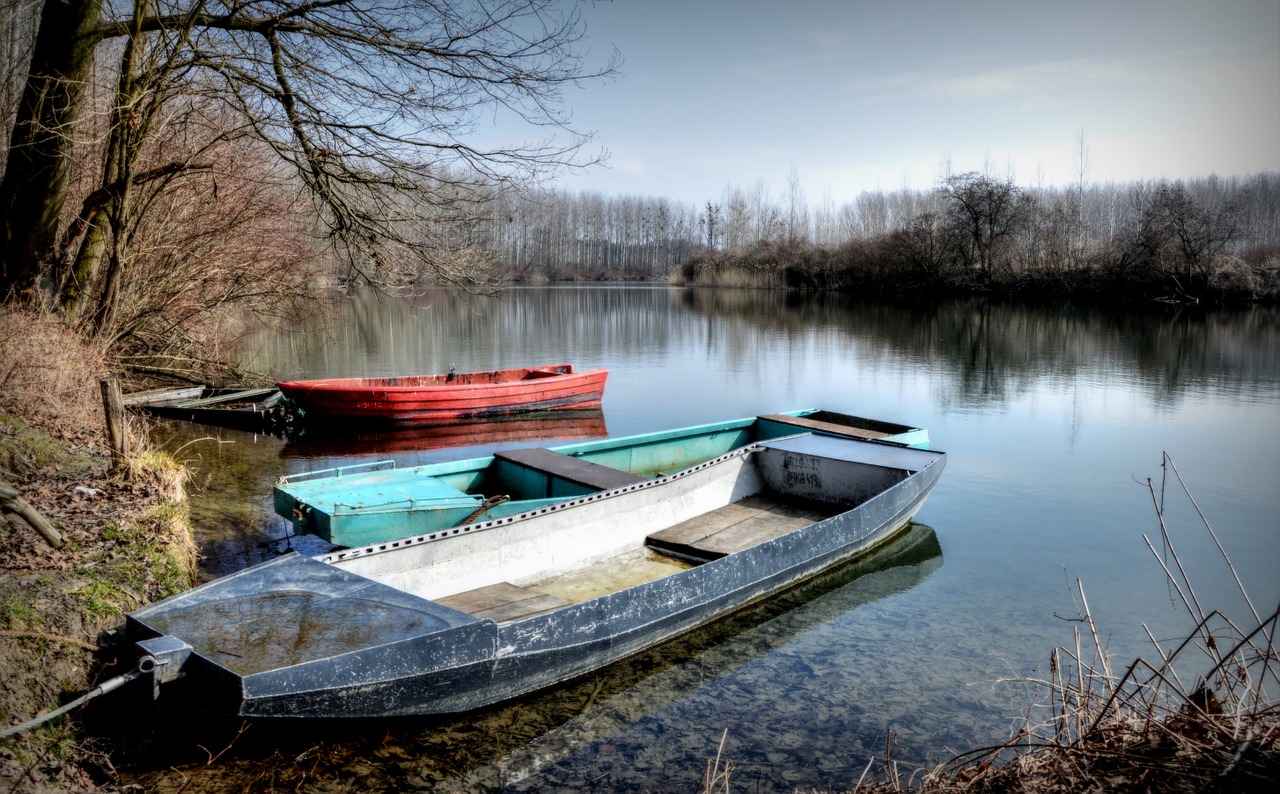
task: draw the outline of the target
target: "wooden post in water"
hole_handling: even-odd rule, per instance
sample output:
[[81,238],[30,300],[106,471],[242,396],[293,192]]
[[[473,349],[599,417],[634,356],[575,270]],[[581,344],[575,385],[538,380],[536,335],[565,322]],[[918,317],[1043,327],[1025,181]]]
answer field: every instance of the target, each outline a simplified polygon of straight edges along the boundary
[[113,374],[100,379],[100,384],[106,421],[107,440],[110,450],[113,469],[120,469],[125,465],[129,456],[129,442],[122,394],[118,379]]

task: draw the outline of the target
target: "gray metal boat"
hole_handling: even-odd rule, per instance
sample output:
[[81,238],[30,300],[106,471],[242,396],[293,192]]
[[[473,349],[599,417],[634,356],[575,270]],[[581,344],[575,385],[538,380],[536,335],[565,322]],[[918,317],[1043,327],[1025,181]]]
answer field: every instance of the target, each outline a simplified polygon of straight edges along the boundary
[[261,564],[134,612],[126,624],[160,697],[164,688],[179,689],[198,706],[229,714],[274,717],[367,717],[468,711],[555,685],[629,656],[781,591],[843,561],[863,555],[897,535],[919,510],[945,467],[945,453],[848,438],[803,434],[746,447],[674,474],[597,493],[535,511],[311,558],[292,555]]

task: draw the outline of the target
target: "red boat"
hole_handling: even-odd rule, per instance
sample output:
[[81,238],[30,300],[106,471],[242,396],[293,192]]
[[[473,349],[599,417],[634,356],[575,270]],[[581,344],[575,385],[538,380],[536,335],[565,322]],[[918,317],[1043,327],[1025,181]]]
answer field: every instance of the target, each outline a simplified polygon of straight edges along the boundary
[[593,408],[600,406],[608,370],[600,369],[578,372],[569,363],[547,366],[468,373],[374,378],[344,378],[282,382],[277,384],[281,392],[299,406],[308,419],[320,416],[383,423],[431,424],[540,410]]

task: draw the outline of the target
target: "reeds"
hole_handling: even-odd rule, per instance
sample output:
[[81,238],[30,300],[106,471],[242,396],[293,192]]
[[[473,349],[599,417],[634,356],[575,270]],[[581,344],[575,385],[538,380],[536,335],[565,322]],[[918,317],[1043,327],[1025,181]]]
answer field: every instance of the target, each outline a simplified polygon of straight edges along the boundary
[[714,760],[709,760],[704,771],[697,790],[699,794],[729,794],[733,767],[733,762],[723,756],[724,748],[728,735],[728,728],[722,734]]
[[[1089,790],[1194,791],[1245,791],[1268,789],[1280,778],[1280,668],[1275,637],[1280,609],[1259,613],[1208,519],[1203,515],[1169,455],[1164,455],[1160,487],[1147,480],[1160,526],[1161,553],[1147,536],[1143,538],[1164,571],[1176,600],[1193,620],[1194,628],[1177,644],[1162,643],[1143,625],[1155,652],[1154,659],[1139,658],[1120,671],[1114,670],[1082,586],[1077,580],[1079,618],[1072,646],[1052,652],[1049,679],[1035,682],[1049,697],[1030,711],[1023,728],[1006,744],[965,753],[927,773],[920,788],[924,791],[1011,791],[1044,792]],[[1167,528],[1165,496],[1171,479],[1191,503],[1234,579],[1250,615],[1242,624],[1202,604]]]

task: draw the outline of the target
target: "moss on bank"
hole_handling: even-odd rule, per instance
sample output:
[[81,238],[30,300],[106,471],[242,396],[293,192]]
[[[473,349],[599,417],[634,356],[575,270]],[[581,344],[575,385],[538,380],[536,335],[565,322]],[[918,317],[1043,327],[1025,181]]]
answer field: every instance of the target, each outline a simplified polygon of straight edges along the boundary
[[[65,537],[64,547],[55,550],[25,524],[0,521],[0,641],[0,720],[5,725],[23,722],[95,687],[108,660],[97,650],[101,633],[119,625],[125,612],[190,587],[197,562],[183,485],[184,469],[168,456],[148,452],[134,459],[127,475],[110,473],[108,457],[100,450],[58,439],[12,415],[0,412],[0,476],[13,484]],[[8,790],[89,790],[97,783],[89,771],[99,765],[97,753],[82,744],[73,719],[56,720],[32,732],[0,741],[0,780]]]

